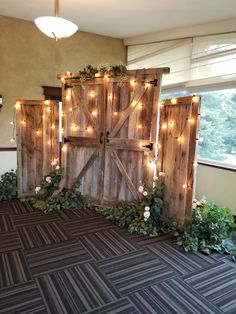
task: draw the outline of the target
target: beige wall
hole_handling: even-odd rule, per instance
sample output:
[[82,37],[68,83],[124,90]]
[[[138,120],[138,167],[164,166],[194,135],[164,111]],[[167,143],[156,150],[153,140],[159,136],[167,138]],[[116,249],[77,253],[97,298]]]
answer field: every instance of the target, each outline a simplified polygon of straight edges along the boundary
[[60,82],[56,79],[57,73],[72,72],[76,72],[80,69],[89,64],[96,65],[109,63],[110,64],[126,64],[126,49],[123,44],[122,40],[112,38],[83,32],[78,32],[74,36],[58,42],[47,37],[39,31],[33,22],[0,16],[0,43],[1,47],[0,58],[0,63],[1,67],[0,74],[0,94],[2,94],[4,99],[4,105],[0,114],[0,147],[16,146],[10,142],[12,135],[12,128],[9,123],[12,119],[14,102],[16,98],[31,99],[43,99],[42,90],[41,85],[55,86],[59,86]]
[[229,207],[233,212],[236,216],[236,172],[233,171],[220,169],[207,166],[199,165],[197,170],[196,193],[196,198],[199,199],[204,195],[210,200],[212,200],[216,203],[221,206]]

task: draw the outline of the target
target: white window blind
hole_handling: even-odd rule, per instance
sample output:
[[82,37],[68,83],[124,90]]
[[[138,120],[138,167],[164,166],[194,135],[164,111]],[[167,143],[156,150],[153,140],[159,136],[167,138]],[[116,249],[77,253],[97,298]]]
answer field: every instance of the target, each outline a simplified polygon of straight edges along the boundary
[[170,67],[170,75],[163,75],[163,86],[169,86],[179,84],[184,85],[187,87],[198,86],[236,80],[236,33],[232,33],[230,34],[226,34],[198,37],[194,38],[170,41],[142,45],[130,46],[128,48],[128,69],[163,67]]

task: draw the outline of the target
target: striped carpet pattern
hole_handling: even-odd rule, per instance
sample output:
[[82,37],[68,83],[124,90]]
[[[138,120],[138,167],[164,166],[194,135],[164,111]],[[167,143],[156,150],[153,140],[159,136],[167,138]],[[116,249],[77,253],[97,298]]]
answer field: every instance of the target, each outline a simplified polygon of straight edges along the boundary
[[0,314],[75,314],[79,313],[92,314],[192,314],[216,314],[221,313],[236,314],[236,263],[231,260],[229,256],[217,254],[209,256],[198,253],[186,253],[174,243],[174,239],[170,235],[162,234],[155,238],[130,234],[125,229],[120,229],[91,209],[86,209],[78,211],[72,210],[45,214],[26,203],[22,203],[18,200],[0,203]]

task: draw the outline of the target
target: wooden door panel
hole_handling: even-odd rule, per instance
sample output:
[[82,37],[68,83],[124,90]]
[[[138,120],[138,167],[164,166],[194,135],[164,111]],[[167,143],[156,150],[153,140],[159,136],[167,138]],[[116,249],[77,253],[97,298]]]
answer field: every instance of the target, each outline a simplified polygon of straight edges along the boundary
[[94,80],[92,85],[91,82],[79,82],[73,85],[65,94],[69,93],[70,97],[66,97],[65,102],[65,109],[67,117],[67,130],[66,139],[68,147],[66,162],[66,186],[71,187],[75,181],[80,181],[81,185],[80,189],[82,194],[90,196],[100,200],[102,196],[103,176],[104,150],[103,136],[100,135],[104,133],[104,120],[105,92],[104,84],[96,84]]
[[[105,171],[104,192],[103,196],[105,200],[125,200],[140,199],[140,194],[137,187],[142,183],[149,185],[152,180],[154,170],[147,166],[150,156],[153,160],[153,154],[149,148],[144,147],[150,145],[153,119],[155,87],[151,84],[146,85],[144,79],[138,81],[132,86],[129,81],[125,83],[120,88],[119,84],[111,79],[108,88],[108,97],[106,117],[106,129],[108,133],[108,137],[106,142],[105,159]],[[119,184],[112,189],[110,188],[114,181],[114,175]]]

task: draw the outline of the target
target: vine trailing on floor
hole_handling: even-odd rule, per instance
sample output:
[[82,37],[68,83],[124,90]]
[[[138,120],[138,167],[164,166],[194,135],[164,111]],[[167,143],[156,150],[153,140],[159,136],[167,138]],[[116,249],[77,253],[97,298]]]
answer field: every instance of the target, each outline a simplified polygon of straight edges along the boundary
[[178,234],[177,244],[183,247],[187,253],[189,251],[195,252],[199,250],[207,254],[214,252],[225,253],[231,254],[234,259],[236,255],[236,248],[233,240],[235,233],[235,225],[233,216],[231,210],[227,208],[222,208],[216,205],[215,203],[204,200],[194,209],[191,219],[187,219],[182,232]]
[[33,206],[43,211],[44,213],[56,211],[68,209],[79,209],[84,208],[86,203],[85,198],[79,191],[79,184],[77,183],[70,189],[64,189],[59,193],[55,195],[54,194],[58,188],[62,177],[62,173],[60,168],[56,166],[55,170],[54,170],[44,177],[40,186],[35,188],[36,196],[29,196],[21,201],[27,201]]
[[11,200],[17,197],[17,172],[13,170],[10,171],[5,173],[1,176],[0,185],[0,201],[9,200]]
[[175,220],[168,222],[162,219],[161,217],[165,209],[169,205],[163,200],[164,192],[164,185],[162,180],[156,179],[152,187],[139,186],[139,191],[143,197],[142,201],[132,201],[128,202],[122,201],[118,202],[113,206],[107,207],[103,207],[99,209],[100,213],[104,215],[108,219],[112,221],[119,226],[122,227],[128,228],[128,231],[132,233],[137,233],[152,236],[157,236],[159,232],[165,232],[175,230],[177,223]]

